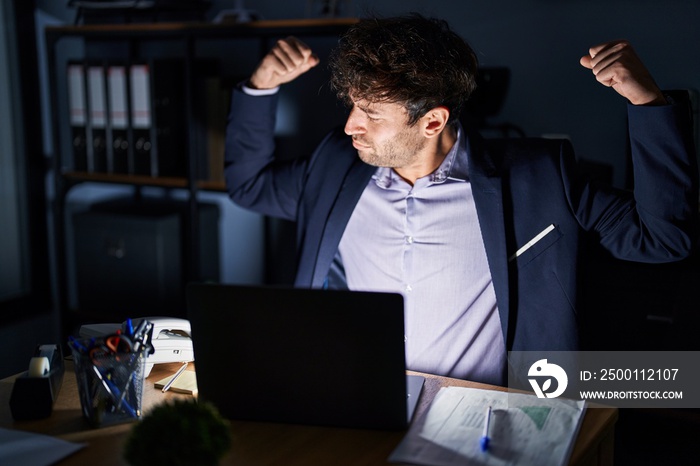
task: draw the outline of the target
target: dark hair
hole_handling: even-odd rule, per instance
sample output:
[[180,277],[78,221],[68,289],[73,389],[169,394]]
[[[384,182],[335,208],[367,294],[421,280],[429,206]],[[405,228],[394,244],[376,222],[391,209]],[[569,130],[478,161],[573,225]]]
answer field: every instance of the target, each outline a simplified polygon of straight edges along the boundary
[[371,102],[383,101],[401,104],[408,110],[410,126],[414,124],[432,108],[445,105],[450,111],[450,123],[455,123],[464,104],[476,86],[475,80],[478,63],[475,53],[465,41],[450,29],[446,21],[429,18],[414,13],[403,17],[364,19],[352,26],[341,38],[330,59],[331,85],[341,100],[351,104],[351,99],[365,99]]

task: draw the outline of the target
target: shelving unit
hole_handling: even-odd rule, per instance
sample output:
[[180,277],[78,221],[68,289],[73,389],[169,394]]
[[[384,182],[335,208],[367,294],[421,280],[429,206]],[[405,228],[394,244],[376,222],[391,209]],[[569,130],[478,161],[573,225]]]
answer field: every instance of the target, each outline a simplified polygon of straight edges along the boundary
[[[58,308],[64,324],[75,316],[77,310],[70,310],[68,302],[68,279],[66,246],[66,203],[68,194],[75,185],[87,182],[135,186],[137,191],[144,187],[154,187],[183,190],[188,193],[188,211],[186,217],[185,269],[188,281],[199,279],[198,191],[226,191],[223,182],[204,179],[199,172],[202,153],[195,124],[187,124],[185,135],[186,158],[185,177],[157,177],[122,173],[90,172],[75,171],[66,148],[71,134],[66,129],[67,110],[61,96],[64,91],[60,77],[68,61],[76,58],[69,53],[61,54],[57,51],[67,40],[77,40],[75,48],[82,49],[83,55],[91,47],[125,50],[123,58],[130,64],[153,52],[143,52],[152,44],[164,44],[170,54],[174,53],[184,64],[184,112],[188,123],[194,114],[196,93],[194,71],[200,55],[197,46],[202,40],[220,43],[227,41],[252,40],[257,43],[258,50],[254,51],[259,59],[268,51],[275,39],[293,35],[303,38],[339,36],[356,19],[304,19],[300,20],[261,21],[244,24],[226,23],[213,24],[197,22],[177,23],[119,24],[46,27],[45,34],[50,88],[51,122],[54,152],[52,158],[53,180],[55,192],[52,206],[57,273]],[[132,125],[128,124],[128,131],[132,132]],[[92,57],[84,56],[86,62]]]

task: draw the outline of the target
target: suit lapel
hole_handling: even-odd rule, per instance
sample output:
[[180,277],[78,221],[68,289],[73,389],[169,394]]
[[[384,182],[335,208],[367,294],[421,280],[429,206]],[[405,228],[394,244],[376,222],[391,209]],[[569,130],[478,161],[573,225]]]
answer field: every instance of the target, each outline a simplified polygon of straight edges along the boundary
[[506,234],[504,212],[503,180],[499,171],[499,165],[490,152],[484,146],[484,142],[478,137],[472,136],[468,138],[467,149],[469,160],[469,171],[476,208],[496,295],[503,334],[505,339],[506,347],[510,347],[509,327],[515,324],[510,317],[510,297]]
[[312,287],[322,287],[327,273],[337,251],[339,243],[352,213],[360,197],[376,168],[361,161],[358,156],[353,163],[347,174],[326,221],[312,279]]

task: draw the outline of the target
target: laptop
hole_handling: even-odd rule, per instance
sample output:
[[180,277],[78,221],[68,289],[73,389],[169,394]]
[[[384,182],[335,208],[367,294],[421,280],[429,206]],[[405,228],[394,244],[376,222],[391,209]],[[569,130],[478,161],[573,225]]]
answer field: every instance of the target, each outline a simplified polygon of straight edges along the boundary
[[423,377],[406,374],[405,359],[403,298],[400,294],[338,290],[301,289],[289,287],[191,283],[187,287],[188,318],[191,324],[199,399],[211,402],[229,419],[386,430],[402,430],[408,427],[424,382]]

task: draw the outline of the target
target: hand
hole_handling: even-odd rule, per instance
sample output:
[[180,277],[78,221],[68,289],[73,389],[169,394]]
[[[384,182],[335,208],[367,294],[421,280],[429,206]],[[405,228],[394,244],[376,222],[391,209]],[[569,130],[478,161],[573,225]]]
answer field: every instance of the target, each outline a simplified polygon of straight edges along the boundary
[[604,85],[612,88],[635,105],[659,105],[667,103],[664,96],[643,64],[636,54],[630,43],[623,40],[600,44],[589,49],[589,55],[581,57],[580,62],[582,66],[592,70],[597,80]]
[[287,37],[289,38],[279,40],[271,50],[263,59],[258,66],[251,77],[248,84],[252,87],[258,89],[270,89],[293,80],[319,63],[319,59],[306,44],[294,37]]

